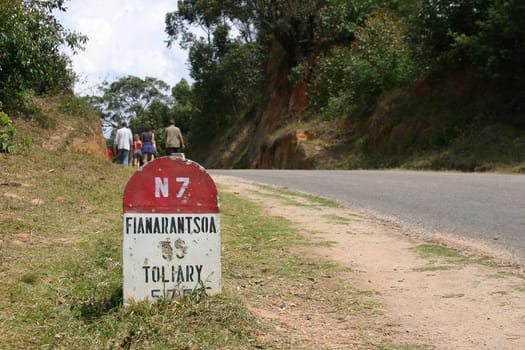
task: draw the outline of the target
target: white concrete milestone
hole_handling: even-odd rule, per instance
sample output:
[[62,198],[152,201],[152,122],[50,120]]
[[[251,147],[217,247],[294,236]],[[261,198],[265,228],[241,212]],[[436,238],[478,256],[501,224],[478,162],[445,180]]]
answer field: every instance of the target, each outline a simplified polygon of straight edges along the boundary
[[205,292],[209,295],[221,293],[220,217],[217,191],[214,182],[204,169],[196,163],[179,157],[164,157],[157,159],[135,173],[129,181],[124,192],[123,209],[123,282],[124,304],[146,300],[153,301],[157,299],[178,297],[193,291]]

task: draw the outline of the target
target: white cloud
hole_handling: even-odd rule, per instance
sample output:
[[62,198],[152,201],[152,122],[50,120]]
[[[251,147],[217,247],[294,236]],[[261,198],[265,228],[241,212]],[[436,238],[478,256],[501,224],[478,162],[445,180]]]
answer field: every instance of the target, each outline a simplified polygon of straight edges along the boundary
[[82,95],[96,93],[96,89],[104,80],[111,81],[123,76],[132,75],[144,78],[148,76],[163,80],[172,87],[182,78],[190,80],[186,62],[187,58],[187,52],[181,50],[176,44],[169,50],[166,45],[167,36],[165,32],[165,13],[176,10],[176,2],[171,0],[71,0],[65,4],[67,11],[55,14],[64,27],[88,36],[89,40],[86,45],[85,50],[71,57],[73,62],[73,68],[81,80],[75,87],[76,92]]

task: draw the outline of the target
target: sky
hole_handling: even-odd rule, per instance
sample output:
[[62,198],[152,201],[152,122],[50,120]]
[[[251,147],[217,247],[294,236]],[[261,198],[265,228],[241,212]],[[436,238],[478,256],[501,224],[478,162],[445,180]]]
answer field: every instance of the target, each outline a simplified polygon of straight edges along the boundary
[[65,28],[89,36],[84,51],[80,51],[75,55],[68,54],[72,60],[74,72],[80,77],[75,86],[75,93],[79,95],[92,95],[97,94],[98,88],[104,80],[111,82],[128,75],[136,76],[143,79],[147,76],[162,80],[172,87],[183,78],[191,82],[187,65],[187,52],[182,50],[176,42],[169,50],[165,42],[167,38],[164,21],[166,13],[176,10],[176,0],[71,0],[65,2],[66,12],[59,12],[54,15]]

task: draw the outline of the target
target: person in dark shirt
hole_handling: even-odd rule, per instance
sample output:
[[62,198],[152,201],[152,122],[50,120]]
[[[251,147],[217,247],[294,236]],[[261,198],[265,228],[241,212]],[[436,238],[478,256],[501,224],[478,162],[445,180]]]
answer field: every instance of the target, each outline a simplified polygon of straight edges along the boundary
[[146,124],[144,130],[141,135],[142,147],[143,166],[144,165],[153,160],[153,157],[155,153],[155,149],[154,145],[155,141],[154,133],[151,130],[150,124]]

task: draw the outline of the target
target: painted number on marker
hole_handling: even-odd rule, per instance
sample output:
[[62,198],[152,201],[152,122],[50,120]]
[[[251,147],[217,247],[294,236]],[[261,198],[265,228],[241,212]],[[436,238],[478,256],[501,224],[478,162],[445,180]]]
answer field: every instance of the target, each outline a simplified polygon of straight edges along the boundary
[[[169,197],[169,184],[167,176],[166,178],[155,177],[155,198],[160,198],[161,196],[165,198]],[[177,177],[176,180],[177,183],[181,183],[182,185],[178,192],[176,196],[178,198],[182,198],[189,185],[190,181],[189,177]]]
[[184,194],[186,190],[188,187],[190,180],[188,177],[177,177],[175,182],[182,183],[182,186],[177,194],[177,198],[181,198]]

